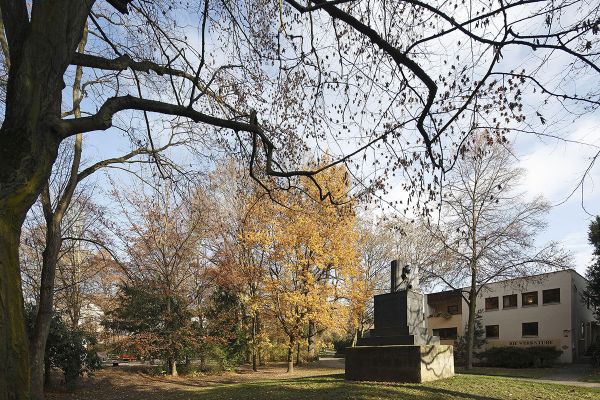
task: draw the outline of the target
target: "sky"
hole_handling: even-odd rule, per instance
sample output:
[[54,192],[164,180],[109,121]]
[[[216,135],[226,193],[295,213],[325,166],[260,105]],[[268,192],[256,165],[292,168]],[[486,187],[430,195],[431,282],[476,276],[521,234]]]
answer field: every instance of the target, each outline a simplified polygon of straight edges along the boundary
[[551,240],[561,242],[565,248],[573,254],[574,267],[580,274],[584,274],[587,267],[591,263],[592,248],[587,239],[588,227],[593,215],[600,215],[600,164],[596,164],[587,174],[583,194],[580,188],[572,194],[589,165],[592,156],[600,150],[600,117],[591,115],[572,123],[572,132],[568,137],[574,140],[583,140],[598,147],[581,145],[553,140],[534,140],[530,137],[515,140],[514,145],[518,159],[518,165],[526,171],[522,187],[532,196],[541,195],[553,205],[547,218],[548,224],[546,231],[540,233],[538,239],[540,243]]
[[[550,121],[552,116],[559,116],[560,125],[554,129],[570,140],[586,142],[584,145],[531,135],[513,135],[512,140],[516,164],[525,170],[525,175],[522,189],[531,197],[542,195],[553,206],[548,216],[548,228],[538,234],[537,241],[541,244],[550,241],[558,241],[573,254],[574,268],[583,275],[591,259],[591,247],[587,242],[587,231],[592,215],[600,214],[600,188],[594,187],[600,176],[600,163],[590,170],[586,177],[583,194],[579,189],[569,197],[578,184],[590,162],[591,157],[600,150],[600,114],[587,114],[571,120],[566,109],[546,108],[543,111]],[[129,150],[128,140],[113,130],[109,132],[96,132],[88,135],[86,151],[91,159],[109,157],[125,153]],[[524,67],[528,65],[527,55],[519,49],[513,52],[505,51],[502,63]],[[544,72],[550,81],[554,76],[559,77],[563,71],[550,69]],[[391,193],[391,197],[403,198],[403,193]],[[536,99],[528,98],[525,103],[536,104]],[[194,35],[190,35],[191,40],[196,40]],[[550,65],[561,65],[558,61]],[[549,132],[555,131],[550,127]],[[528,111],[533,114],[534,109]],[[579,84],[585,86],[585,82]]]

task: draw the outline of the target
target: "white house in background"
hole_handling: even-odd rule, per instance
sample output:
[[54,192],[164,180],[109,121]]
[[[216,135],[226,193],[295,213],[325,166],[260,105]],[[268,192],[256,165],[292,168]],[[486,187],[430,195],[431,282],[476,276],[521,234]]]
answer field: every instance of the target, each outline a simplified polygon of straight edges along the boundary
[[[587,284],[587,280],[571,269],[523,278],[511,279],[490,284],[481,291],[477,299],[477,310],[482,309],[482,322],[485,329],[487,341],[486,347],[503,346],[527,347],[532,346],[553,346],[563,351],[559,361],[569,363],[581,359],[592,342],[600,334],[600,330],[591,310],[582,298],[582,294]],[[428,330],[430,335],[440,336],[441,344],[452,344],[457,337],[463,335],[468,316],[468,307],[458,290],[453,290],[427,294],[428,314]]]

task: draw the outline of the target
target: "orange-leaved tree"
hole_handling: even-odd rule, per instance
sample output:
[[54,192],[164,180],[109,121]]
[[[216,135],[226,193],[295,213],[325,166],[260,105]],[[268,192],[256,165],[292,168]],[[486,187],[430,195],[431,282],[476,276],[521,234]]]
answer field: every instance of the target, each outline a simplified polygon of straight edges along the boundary
[[303,339],[308,339],[309,357],[315,357],[315,337],[326,329],[342,328],[346,322],[349,307],[346,283],[349,277],[358,276],[360,267],[357,249],[358,236],[353,202],[348,200],[346,195],[350,186],[347,171],[340,166],[326,171],[316,177],[320,186],[331,193],[331,197],[322,201],[314,200],[319,198],[314,185],[307,179],[300,179],[297,186],[304,195],[293,197],[293,201],[285,194],[279,199],[281,204],[272,204],[270,229],[272,234],[270,241],[269,280],[266,285],[272,311],[288,341],[288,372],[292,372],[294,367],[293,354],[295,346]]

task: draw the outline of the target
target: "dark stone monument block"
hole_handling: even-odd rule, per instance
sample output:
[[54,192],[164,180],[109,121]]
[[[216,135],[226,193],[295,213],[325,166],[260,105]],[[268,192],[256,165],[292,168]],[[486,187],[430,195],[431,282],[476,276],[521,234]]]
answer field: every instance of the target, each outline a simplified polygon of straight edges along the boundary
[[402,345],[439,344],[439,338],[427,335],[423,305],[424,297],[422,293],[411,290],[402,290],[397,292],[379,295],[374,297],[374,329],[371,329],[368,337],[359,338],[357,342],[357,346]]
[[[391,293],[374,296],[374,328],[370,330],[369,336],[357,339],[357,347],[346,348],[346,379],[362,381],[387,381],[419,383],[454,376],[453,346],[439,345],[439,337],[427,335],[426,322],[424,312],[424,296],[418,288],[418,275],[407,265],[402,270],[402,283],[398,285],[398,263],[393,261],[391,275]],[[406,290],[397,290],[402,286]]]
[[419,383],[450,377],[454,375],[453,346],[449,345],[422,345],[412,346],[394,345],[392,346],[366,346],[354,347],[346,349],[346,363],[345,378],[349,380],[364,381]]

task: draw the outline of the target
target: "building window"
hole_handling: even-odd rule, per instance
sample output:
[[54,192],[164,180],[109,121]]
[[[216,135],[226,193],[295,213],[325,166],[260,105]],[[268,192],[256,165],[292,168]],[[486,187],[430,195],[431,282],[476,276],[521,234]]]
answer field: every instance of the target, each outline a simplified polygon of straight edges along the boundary
[[487,325],[485,326],[486,338],[499,338],[499,325]]
[[527,323],[522,323],[522,336],[538,336],[538,322],[529,322]]
[[538,305],[538,293],[537,291],[535,292],[531,292],[523,293],[522,296],[522,305],[523,307],[528,306]]
[[557,289],[551,289],[543,290],[543,304],[561,303],[560,302],[560,288],[555,288]]
[[448,304],[447,309],[448,314],[454,315],[459,314],[459,310],[458,305],[449,305]]
[[503,296],[503,309],[512,308],[516,308],[517,306],[517,295],[515,294],[513,295],[509,295]]
[[433,336],[439,336],[440,340],[455,340],[457,337],[457,329],[456,327],[454,328],[447,328],[433,329]]
[[485,309],[486,311],[493,310],[498,310],[499,306],[499,298],[497,297],[489,297],[485,299]]

